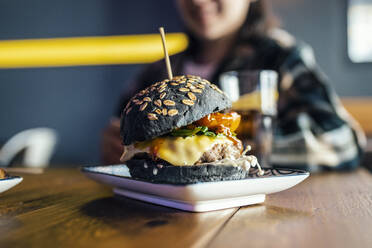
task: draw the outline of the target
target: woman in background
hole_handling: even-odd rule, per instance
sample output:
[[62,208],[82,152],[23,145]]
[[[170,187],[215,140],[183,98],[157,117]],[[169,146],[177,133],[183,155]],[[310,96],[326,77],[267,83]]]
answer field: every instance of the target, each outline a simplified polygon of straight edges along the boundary
[[[277,125],[274,138],[272,162],[275,165],[305,167],[311,170],[316,170],[320,168],[343,169],[355,168],[360,161],[365,140],[364,135],[355,121],[351,119],[340,103],[334,92],[330,87],[325,77],[318,69],[311,48],[304,43],[296,42],[292,36],[277,27],[277,23],[270,10],[265,0],[177,0],[178,6],[183,19],[190,42],[188,49],[184,52],[171,57],[173,75],[183,75],[187,74],[198,75],[218,85],[219,75],[224,72],[234,70],[276,70],[279,75],[279,82],[278,87],[279,95]],[[131,85],[129,90],[125,92],[121,100],[120,109],[138,91],[157,81],[161,81],[167,77],[163,60],[148,66]],[[119,120],[114,118],[104,132],[103,141],[103,158],[105,163],[110,164],[119,163],[119,159],[123,150],[119,132]]]

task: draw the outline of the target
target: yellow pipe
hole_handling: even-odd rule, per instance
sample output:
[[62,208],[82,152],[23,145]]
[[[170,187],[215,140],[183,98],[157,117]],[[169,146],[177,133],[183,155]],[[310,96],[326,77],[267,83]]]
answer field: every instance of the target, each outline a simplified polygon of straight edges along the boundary
[[[69,66],[92,65],[121,64],[127,64],[150,63],[163,58],[161,39],[159,34],[148,34],[146,35],[132,35],[93,37],[65,38],[41,39],[18,40],[0,41],[0,68],[44,67]],[[166,35],[168,50],[170,54],[178,53],[186,49],[188,43],[186,35],[182,33],[171,33]]]

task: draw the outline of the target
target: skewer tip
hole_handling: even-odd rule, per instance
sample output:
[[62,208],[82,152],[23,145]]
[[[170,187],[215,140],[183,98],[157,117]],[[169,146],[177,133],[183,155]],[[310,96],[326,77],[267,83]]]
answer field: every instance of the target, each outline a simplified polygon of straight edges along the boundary
[[159,30],[161,36],[163,47],[164,54],[166,66],[167,67],[168,77],[171,80],[173,77],[170,62],[170,61],[166,45],[165,35],[164,28],[162,27],[160,27]]

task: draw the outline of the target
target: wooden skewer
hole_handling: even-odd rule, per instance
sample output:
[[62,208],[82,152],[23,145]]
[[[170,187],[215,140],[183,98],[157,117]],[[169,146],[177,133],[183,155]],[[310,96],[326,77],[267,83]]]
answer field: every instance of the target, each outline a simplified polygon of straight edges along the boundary
[[172,71],[170,63],[170,61],[166,45],[166,43],[164,29],[165,28],[161,27],[159,29],[162,41],[164,54],[167,70],[168,74],[168,78],[171,80],[173,78]]

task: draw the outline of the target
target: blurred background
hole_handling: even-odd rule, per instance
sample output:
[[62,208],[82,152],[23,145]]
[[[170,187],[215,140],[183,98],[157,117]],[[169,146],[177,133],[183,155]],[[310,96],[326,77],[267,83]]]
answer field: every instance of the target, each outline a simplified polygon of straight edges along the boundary
[[[0,69],[0,144],[4,144],[10,137],[23,130],[36,127],[48,127],[56,130],[58,135],[58,143],[51,161],[53,165],[73,166],[89,164],[96,164],[100,162],[100,136],[103,129],[116,109],[120,94],[143,65],[107,65],[105,66],[90,66],[14,69]],[[142,0],[132,1],[96,0],[63,1],[49,0],[0,0],[0,40],[39,38],[94,36],[134,34],[157,33],[158,26],[164,26],[167,32],[182,32],[182,25],[173,0],[161,1]],[[333,86],[341,97],[366,97],[372,95],[372,63],[353,63],[348,55],[347,18],[349,0],[272,0],[274,11],[281,21],[283,27],[300,40],[304,40],[313,47],[318,63],[330,79]]]

